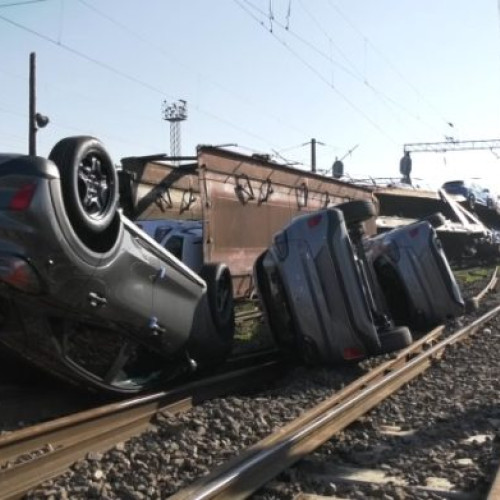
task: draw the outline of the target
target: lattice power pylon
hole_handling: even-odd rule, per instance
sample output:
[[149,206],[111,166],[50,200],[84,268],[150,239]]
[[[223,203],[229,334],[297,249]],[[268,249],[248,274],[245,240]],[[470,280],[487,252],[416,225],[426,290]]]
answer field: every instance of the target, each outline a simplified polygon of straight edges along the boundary
[[184,100],[179,100],[170,104],[165,100],[162,107],[163,119],[170,122],[170,155],[174,157],[181,157],[181,135],[180,122],[187,119],[187,102]]

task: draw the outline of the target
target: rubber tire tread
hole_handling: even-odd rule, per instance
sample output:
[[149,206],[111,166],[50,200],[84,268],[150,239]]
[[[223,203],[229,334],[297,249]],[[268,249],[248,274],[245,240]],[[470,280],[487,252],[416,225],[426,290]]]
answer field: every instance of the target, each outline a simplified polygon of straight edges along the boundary
[[400,326],[383,332],[379,332],[379,337],[381,345],[381,353],[390,353],[407,347],[412,344],[413,339],[410,330],[405,326]]
[[335,206],[334,208],[341,210],[343,214],[345,222],[347,226],[360,223],[365,221],[377,215],[377,213],[374,205],[372,202],[365,200],[355,200],[349,202],[343,203]]
[[[219,335],[224,342],[232,342],[234,335],[235,328],[234,309],[234,298],[231,274],[227,265],[220,263],[210,263],[203,266],[200,272],[201,279],[204,279],[207,285],[207,296],[212,319]],[[217,289],[221,281],[225,281],[225,285],[228,288],[229,296],[227,303],[221,315],[218,309],[218,304]]]
[[446,220],[444,216],[441,212],[437,212],[423,218],[421,220],[429,222],[429,223],[433,228],[437,228],[440,227],[445,224]]
[[[104,146],[98,139],[88,136],[75,136],[62,139],[54,146],[49,155],[49,159],[55,163],[58,168],[61,178],[62,193],[65,207],[69,219],[76,233],[85,240],[92,234],[101,234],[111,225],[115,216],[118,204],[118,175],[111,159]],[[111,199],[108,203],[108,207],[104,215],[97,219],[89,217],[84,210],[79,199],[77,174],[80,162],[88,153],[95,153],[106,165],[112,176],[110,186],[111,191],[110,195]]]

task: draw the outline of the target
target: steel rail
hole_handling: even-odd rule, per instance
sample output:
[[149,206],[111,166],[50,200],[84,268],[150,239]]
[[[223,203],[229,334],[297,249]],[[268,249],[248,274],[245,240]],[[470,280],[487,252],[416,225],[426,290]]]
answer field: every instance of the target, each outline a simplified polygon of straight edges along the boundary
[[[78,413],[0,436],[0,499],[16,499],[42,482],[60,474],[76,461],[83,458],[90,452],[101,452],[116,444],[142,432],[148,428],[154,415],[161,412],[177,413],[186,411],[194,405],[211,398],[228,394],[237,389],[260,388],[265,381],[274,378],[284,368],[278,361],[268,361],[263,364],[218,375],[171,390],[138,397]],[[34,457],[25,457],[36,452],[39,456]]]
[[474,300],[478,301],[478,302],[482,300],[486,294],[496,289],[498,282],[498,276],[497,278],[498,270],[498,265],[494,270],[490,279],[487,285],[478,294],[474,296]]
[[260,308],[258,307],[254,307],[254,308],[244,311],[238,311],[235,315],[235,321],[238,322],[243,322],[249,320],[258,318],[262,316],[262,312]]
[[[70,465],[92,451],[103,451],[122,441],[147,429],[153,416],[160,412],[176,413],[186,411],[195,403],[230,392],[244,384],[246,388],[261,384],[262,380],[274,376],[281,366],[278,362],[268,361],[264,365],[219,375],[200,382],[194,382],[170,391],[164,391],[111,404],[20,430],[0,437],[0,499],[17,498],[36,485],[61,473]],[[404,367],[409,359],[437,342],[443,331],[443,327],[438,327],[408,348],[402,351],[392,360],[380,366],[351,384],[342,391],[306,414],[312,420],[352,397],[378,379],[382,378],[399,366]],[[299,421],[288,424],[276,437],[270,436],[263,442],[266,447],[278,443],[280,436],[287,430],[300,429]],[[496,269],[494,275],[485,289],[476,296],[478,301],[496,286]],[[39,451],[39,457],[21,460],[22,456]],[[252,452],[252,447],[245,455]]]
[[[338,432],[346,427],[431,366],[433,361],[440,358],[446,348],[470,335],[500,312],[500,304],[488,312],[443,340],[416,355],[412,351],[413,346],[408,347],[403,357],[399,356],[376,369],[378,376],[373,376],[371,372],[364,377],[365,381],[358,380],[331,398],[253,446],[240,455],[180,492],[170,498],[177,500],[194,499],[198,500],[213,499],[234,499],[245,498],[294,463],[310,453]],[[428,335],[437,336],[438,328]]]
[[499,467],[494,478],[487,496],[486,500],[498,500],[500,497],[500,467]]
[[257,311],[253,311],[245,313],[241,313],[236,316],[235,317],[235,321],[236,323],[240,323],[251,320],[258,319],[263,316],[262,311],[256,310]]

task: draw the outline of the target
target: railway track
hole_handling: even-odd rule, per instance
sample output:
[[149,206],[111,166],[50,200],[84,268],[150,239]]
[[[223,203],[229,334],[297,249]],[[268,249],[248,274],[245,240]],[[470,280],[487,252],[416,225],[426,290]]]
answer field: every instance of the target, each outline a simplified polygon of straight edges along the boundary
[[[448,347],[467,338],[500,313],[500,304],[442,340],[444,326],[438,327],[401,352],[393,359],[379,366],[289,424],[252,446],[239,456],[225,464],[206,477],[180,491],[171,498],[177,500],[234,499],[247,497],[292,465],[312,452],[325,442],[397,391],[401,387],[427,370],[435,361],[440,359]],[[486,287],[473,298],[477,304],[488,293],[497,287],[497,268]],[[496,495],[500,486],[500,472],[491,490],[490,499],[499,498]]]
[[494,317],[500,313],[500,304],[462,329],[442,340],[443,327],[436,328],[411,346],[399,353],[397,357],[379,366],[344,389],[275,433],[262,440],[235,459],[229,462],[211,474],[173,496],[174,500],[189,499],[201,500],[229,498],[233,499],[245,498],[299,460],[308,455],[314,450],[398,390],[402,386],[428,369],[434,361],[439,359],[448,346],[465,339]]
[[[159,413],[174,414],[185,411],[194,404],[251,385],[258,388],[266,381],[274,378],[281,369],[280,364],[267,360],[264,364],[239,370],[169,391],[108,405],[11,433],[0,437],[0,498],[17,498],[45,480],[58,475],[74,462],[92,452],[105,450],[122,441],[147,429],[153,417]],[[177,493],[174,498],[243,498],[274,477],[282,470],[309,453],[334,434],[357,419],[407,382],[423,372],[439,358],[447,347],[467,337],[500,312],[498,306],[452,334],[445,334],[443,327],[436,328],[394,358],[371,371],[302,416],[248,449],[236,459],[231,461],[202,480]],[[488,284],[476,297],[479,301],[496,286],[497,276],[496,270]]]
[[278,361],[267,360],[258,364],[254,361],[253,366],[235,370],[179,387],[173,390],[142,396],[92,409],[23,429],[0,436],[0,499],[17,499],[36,485],[61,473],[70,465],[90,453],[104,451],[116,444],[142,432],[149,427],[154,416],[162,413],[175,414],[189,410],[192,406],[208,399],[229,394],[233,391],[249,390],[262,387],[265,383],[277,377],[283,370],[282,364]]

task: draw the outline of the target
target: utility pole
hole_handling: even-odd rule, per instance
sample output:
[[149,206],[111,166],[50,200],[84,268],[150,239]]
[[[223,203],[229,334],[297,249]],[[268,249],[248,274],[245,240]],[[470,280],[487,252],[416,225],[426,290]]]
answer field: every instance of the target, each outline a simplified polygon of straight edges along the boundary
[[311,169],[313,173],[316,173],[316,140],[317,139],[313,138],[311,140]]
[[49,118],[46,116],[36,112],[36,53],[30,53],[29,78],[29,144],[28,151],[30,156],[36,156],[36,134],[39,128],[44,128],[49,122]]
[[184,100],[179,100],[169,104],[165,99],[163,102],[163,119],[170,122],[170,156],[177,157],[181,156],[181,143],[180,122],[187,119],[187,102]]
[[316,145],[326,145],[322,142],[318,141],[314,138],[313,138],[308,142],[302,144],[302,146],[311,145],[311,171],[315,174],[317,170],[316,165]]
[[29,156],[36,156],[36,131],[37,131],[35,118],[36,110],[36,55],[33,51],[30,55],[29,78]]

